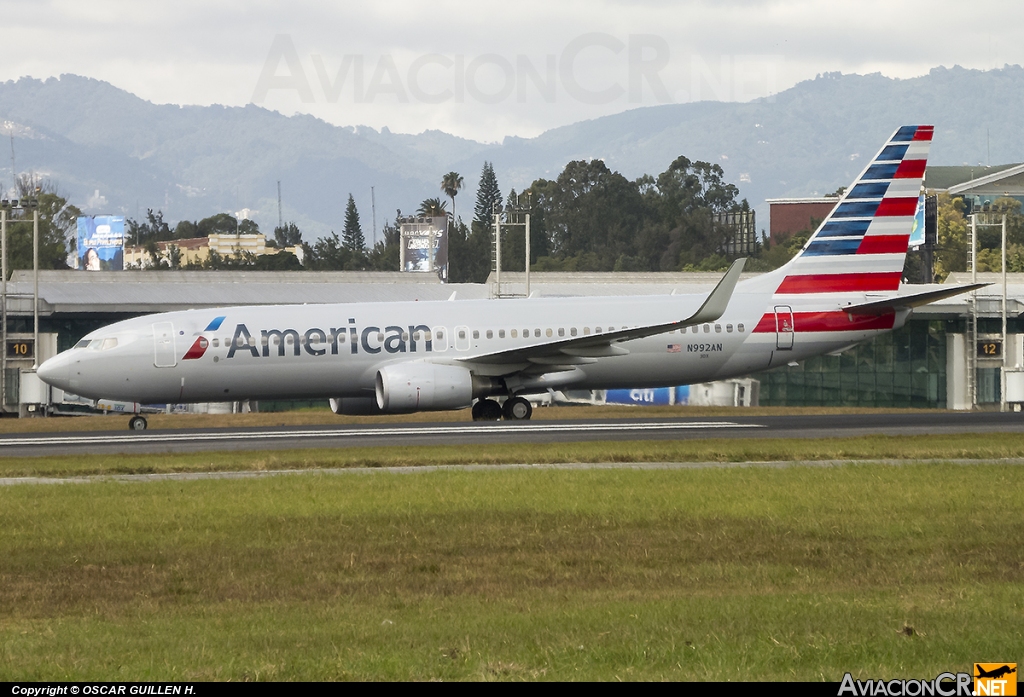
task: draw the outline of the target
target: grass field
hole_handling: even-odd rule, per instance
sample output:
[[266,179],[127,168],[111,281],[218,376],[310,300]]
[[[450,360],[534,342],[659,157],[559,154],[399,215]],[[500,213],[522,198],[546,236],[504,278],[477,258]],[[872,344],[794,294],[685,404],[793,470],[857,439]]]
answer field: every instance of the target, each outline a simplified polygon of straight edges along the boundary
[[253,452],[174,453],[151,455],[80,455],[73,457],[0,457],[0,477],[110,475],[226,471],[260,471],[432,465],[666,462],[776,462],[874,460],[993,460],[1024,458],[1024,438],[1012,433],[911,436],[871,436],[813,439],[710,439],[675,441],[607,441],[580,443],[531,444],[515,443],[481,445],[370,447],[327,449],[273,450]]
[[[517,679],[839,680],[846,670],[858,677],[928,677],[981,660],[1024,661],[1024,468],[981,462],[972,465],[928,464],[668,470],[435,471],[412,474],[310,475],[255,480],[1,487],[0,505],[0,673],[6,680]],[[986,435],[987,447],[1017,453],[1018,445]]]

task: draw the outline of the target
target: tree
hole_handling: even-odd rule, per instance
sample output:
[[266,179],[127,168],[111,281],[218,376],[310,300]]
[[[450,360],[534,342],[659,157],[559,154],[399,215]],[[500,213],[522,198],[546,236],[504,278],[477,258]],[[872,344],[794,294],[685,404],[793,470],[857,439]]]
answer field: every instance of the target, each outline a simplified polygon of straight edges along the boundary
[[[67,199],[59,193],[55,185],[48,181],[38,182],[27,177],[21,177],[18,182],[18,197],[23,201],[34,198],[38,200],[39,222],[39,267],[45,269],[68,269],[67,258],[70,250],[74,250],[77,230],[77,218],[82,212],[76,207],[67,203]],[[8,266],[10,270],[33,268],[33,209],[8,210]]]
[[238,234],[259,234],[260,232],[258,224],[254,221],[249,219],[241,219],[238,224]]
[[336,233],[332,231],[330,235],[320,239],[312,245],[303,244],[303,254],[305,262],[305,267],[311,270],[344,270],[350,267],[354,254]]
[[937,248],[935,254],[935,270],[936,280],[940,282],[946,278],[951,271],[966,271],[968,248],[968,225],[963,213],[965,208],[963,199],[959,197],[955,198],[946,193],[939,193],[937,200]]
[[464,180],[462,176],[456,172],[452,171],[443,176],[441,183],[441,189],[446,195],[450,197],[453,206],[452,211],[452,219],[455,220],[455,215],[456,211],[455,204],[455,197],[463,187]]
[[199,221],[197,225],[198,237],[208,237],[212,234],[228,234],[232,235],[240,233],[237,219],[226,213],[219,213]]
[[695,267],[708,257],[719,254],[732,230],[715,222],[718,214],[740,209],[743,204],[737,202],[738,188],[724,181],[724,172],[720,166],[698,161],[694,162],[681,155],[657,179],[657,187],[660,194],[658,218],[670,228],[672,239],[660,265],[665,270]]
[[[570,162],[555,181],[537,180],[530,186],[535,206],[543,210],[542,220],[550,237],[551,253],[556,259],[546,262],[548,269],[553,261],[565,271],[612,271],[621,257],[635,256],[635,241],[643,222],[643,201],[637,186],[599,160]],[[635,268],[639,262],[624,258],[619,267]]]
[[274,240],[277,247],[281,248],[297,246],[302,244],[302,233],[293,221],[280,226],[275,227],[274,232]]
[[353,196],[349,194],[345,215],[343,234],[344,240],[344,246],[351,254],[363,256],[365,248],[365,240],[361,229],[358,212],[355,204]]
[[445,215],[445,208],[446,204],[436,197],[423,200],[417,210],[417,214],[421,216],[432,217],[439,217]]
[[474,228],[477,224],[486,228],[492,226],[494,209],[501,206],[503,198],[491,162],[485,162],[482,171],[477,191],[477,199],[474,214]]
[[398,219],[402,217],[399,210],[396,215],[395,223],[391,225],[385,224],[382,231],[382,239],[378,241],[366,258],[370,268],[377,271],[398,271],[400,266],[400,229]]
[[146,221],[141,223],[130,218],[126,220],[126,236],[128,245],[141,246],[151,241],[165,241],[175,237],[168,225],[163,219],[162,210],[154,213],[152,209],[147,209]]

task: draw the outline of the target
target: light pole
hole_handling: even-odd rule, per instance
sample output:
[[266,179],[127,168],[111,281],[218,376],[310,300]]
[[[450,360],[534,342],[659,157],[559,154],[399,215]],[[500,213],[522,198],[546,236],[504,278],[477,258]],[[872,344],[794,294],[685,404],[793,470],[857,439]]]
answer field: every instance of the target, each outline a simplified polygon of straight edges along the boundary
[[2,199],[0,209],[0,278],[0,305],[2,309],[0,313],[0,327],[2,327],[2,348],[0,348],[0,414],[6,410],[6,369],[7,345],[7,301],[6,296],[7,274],[7,256],[6,243],[7,213],[9,201]]
[[38,365],[39,326],[38,309],[38,246],[39,230],[38,189],[33,196],[21,200],[4,198],[0,200],[0,278],[0,331],[2,338],[2,346],[0,346],[0,413],[6,409],[7,385],[7,351],[8,347],[7,304],[7,281],[8,277],[7,256],[7,224],[9,211],[31,209],[33,213],[33,278],[34,282],[33,305],[34,334],[33,349],[33,371]]

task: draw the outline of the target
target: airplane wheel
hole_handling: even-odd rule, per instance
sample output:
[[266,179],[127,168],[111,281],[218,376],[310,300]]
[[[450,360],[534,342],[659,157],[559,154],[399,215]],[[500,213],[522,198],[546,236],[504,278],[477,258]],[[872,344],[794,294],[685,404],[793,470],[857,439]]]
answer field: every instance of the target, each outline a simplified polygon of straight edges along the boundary
[[529,420],[532,414],[532,406],[530,402],[522,397],[512,397],[505,402],[502,411],[504,419],[512,421]]
[[502,408],[496,401],[489,399],[480,399],[472,408],[473,421],[496,421],[500,419],[502,415]]
[[137,431],[141,431],[146,430],[148,424],[146,419],[144,417],[136,415],[131,418],[128,425],[130,430]]

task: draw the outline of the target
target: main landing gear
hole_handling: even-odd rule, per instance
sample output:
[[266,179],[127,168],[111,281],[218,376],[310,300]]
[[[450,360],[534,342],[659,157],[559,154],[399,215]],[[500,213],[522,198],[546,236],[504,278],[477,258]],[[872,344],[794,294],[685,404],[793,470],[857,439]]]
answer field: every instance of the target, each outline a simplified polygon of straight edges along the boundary
[[136,431],[141,431],[146,430],[148,424],[146,419],[142,416],[136,415],[131,417],[128,423],[129,430]]
[[474,421],[496,421],[503,418],[510,421],[521,421],[530,420],[532,413],[532,406],[529,401],[522,397],[509,397],[502,406],[493,399],[480,399],[472,406],[472,416]]

